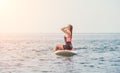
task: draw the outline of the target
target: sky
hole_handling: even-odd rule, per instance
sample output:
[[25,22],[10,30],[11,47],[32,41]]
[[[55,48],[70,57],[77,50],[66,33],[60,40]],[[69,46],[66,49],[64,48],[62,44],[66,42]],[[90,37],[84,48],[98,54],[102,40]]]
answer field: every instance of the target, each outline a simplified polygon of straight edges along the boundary
[[73,32],[76,33],[120,33],[120,0],[0,0],[0,33],[61,33],[61,31],[60,29],[68,24],[72,24],[74,28],[73,27]]

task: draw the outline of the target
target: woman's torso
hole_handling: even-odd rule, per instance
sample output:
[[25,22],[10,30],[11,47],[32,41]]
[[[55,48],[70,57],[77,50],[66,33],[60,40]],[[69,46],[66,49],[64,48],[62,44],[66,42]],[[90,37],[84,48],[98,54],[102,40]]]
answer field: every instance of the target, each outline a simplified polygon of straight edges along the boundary
[[70,36],[64,36],[64,39],[66,44],[65,44],[68,50],[69,48],[71,50],[72,49],[72,45],[71,40],[72,42],[72,37]]

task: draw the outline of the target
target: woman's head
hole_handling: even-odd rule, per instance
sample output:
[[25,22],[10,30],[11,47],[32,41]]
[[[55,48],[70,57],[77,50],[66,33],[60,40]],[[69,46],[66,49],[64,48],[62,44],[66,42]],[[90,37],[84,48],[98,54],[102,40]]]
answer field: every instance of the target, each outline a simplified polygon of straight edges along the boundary
[[71,32],[72,32],[73,26],[70,24],[68,24],[68,27]]
[[68,29],[69,29],[71,33],[71,37],[72,35],[73,26],[70,24],[68,24]]

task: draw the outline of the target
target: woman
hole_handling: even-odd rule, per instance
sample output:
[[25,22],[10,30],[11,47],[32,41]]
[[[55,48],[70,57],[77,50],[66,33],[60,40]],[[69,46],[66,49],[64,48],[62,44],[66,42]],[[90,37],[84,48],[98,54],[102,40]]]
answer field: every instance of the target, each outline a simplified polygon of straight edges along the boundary
[[54,49],[54,51],[61,50],[72,50],[73,46],[72,48],[72,42],[71,44],[72,38],[72,33],[73,27],[70,23],[67,27],[63,27],[61,30],[65,33],[64,39],[65,41],[65,45],[59,44],[56,45]]

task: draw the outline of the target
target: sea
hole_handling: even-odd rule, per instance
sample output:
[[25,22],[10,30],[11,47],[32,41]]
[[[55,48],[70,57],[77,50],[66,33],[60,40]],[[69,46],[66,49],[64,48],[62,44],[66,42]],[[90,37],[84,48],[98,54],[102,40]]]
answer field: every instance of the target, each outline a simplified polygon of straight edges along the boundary
[[16,33],[18,34],[0,34],[0,73],[120,73],[120,33],[78,33],[74,33],[73,36],[72,43],[75,51],[76,50],[78,54],[70,57],[66,57],[55,55],[53,49],[54,48],[56,44],[64,44],[64,36],[63,34],[55,33],[38,33],[22,34]]

